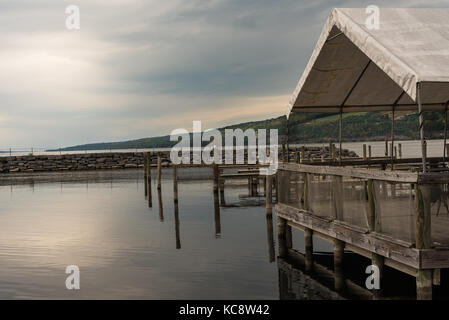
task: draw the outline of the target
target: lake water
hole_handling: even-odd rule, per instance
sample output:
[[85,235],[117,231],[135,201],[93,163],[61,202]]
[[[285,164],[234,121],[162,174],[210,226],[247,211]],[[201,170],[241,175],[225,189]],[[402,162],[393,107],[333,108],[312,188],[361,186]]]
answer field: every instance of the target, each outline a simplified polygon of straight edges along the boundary
[[[279,297],[277,269],[276,263],[270,263],[267,236],[267,221],[264,207],[220,208],[221,236],[216,236],[213,196],[211,181],[179,181],[179,229],[181,248],[176,248],[175,223],[172,185],[170,177],[162,180],[163,222],[160,216],[156,188],[153,184],[153,208],[149,208],[144,196],[143,170],[127,170],[120,173],[113,171],[94,182],[87,181],[32,183],[21,185],[4,185],[0,187],[0,202],[2,206],[0,213],[0,299],[32,298],[143,299],[275,299]],[[70,291],[65,288],[65,267],[73,264],[79,266],[81,277],[81,290]],[[226,203],[239,203],[239,196],[248,194],[246,187],[226,188]]]
[[[285,296],[285,274],[278,270],[277,252],[276,218],[273,213],[273,221],[267,219],[264,206],[253,206],[220,208],[219,220],[215,214],[211,180],[180,180],[179,185],[179,245],[177,241],[171,170],[164,170],[162,189],[163,213],[159,210],[155,179],[152,188],[153,207],[149,208],[144,195],[143,170],[131,170],[53,173],[2,175],[0,179],[0,299],[80,299],[277,299]],[[225,188],[226,204],[240,204],[263,199],[249,198],[246,184]],[[65,286],[67,265],[76,265],[80,268],[81,290],[67,290]],[[419,156],[419,142],[402,142],[404,156]],[[314,238],[314,249],[319,252],[332,252],[332,245]],[[429,156],[441,155],[442,141],[429,141]],[[303,252],[303,237],[302,232],[293,230],[294,247]],[[288,288],[303,288],[303,279],[295,273],[289,281],[296,281],[296,285],[288,282]],[[365,142],[372,145],[374,153],[383,153],[384,142]],[[343,147],[361,153],[361,143],[344,143]],[[199,176],[198,172],[187,172],[186,176]],[[366,266],[361,265],[358,272],[363,275]],[[314,297],[316,292],[308,290],[308,297]],[[219,223],[220,235],[215,234]]]

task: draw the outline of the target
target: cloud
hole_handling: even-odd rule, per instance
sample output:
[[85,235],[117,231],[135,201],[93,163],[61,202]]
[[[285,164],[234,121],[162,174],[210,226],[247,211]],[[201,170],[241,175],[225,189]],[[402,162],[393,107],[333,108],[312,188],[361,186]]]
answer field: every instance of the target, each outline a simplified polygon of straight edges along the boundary
[[[0,71],[0,132],[1,136],[0,149],[12,146],[30,146],[55,147],[91,142],[123,140],[165,134],[178,127],[191,128],[191,120],[202,120],[212,127],[282,115],[288,98],[309,58],[326,18],[333,7],[357,7],[369,5],[370,1],[224,0],[174,0],[170,1],[118,0],[85,0],[71,1],[49,0],[5,0],[0,5]],[[78,5],[81,12],[81,29],[76,31],[65,30],[65,7],[70,4]],[[442,1],[418,1],[379,1],[378,6],[447,6]]]

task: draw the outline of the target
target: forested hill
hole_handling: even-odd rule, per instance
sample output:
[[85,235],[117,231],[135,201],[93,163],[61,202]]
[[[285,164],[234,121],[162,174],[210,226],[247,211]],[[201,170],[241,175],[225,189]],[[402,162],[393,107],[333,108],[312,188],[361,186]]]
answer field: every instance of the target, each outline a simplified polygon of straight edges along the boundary
[[[328,142],[330,138],[333,142],[338,138],[339,126],[339,114],[311,113],[295,113],[289,118],[289,141],[293,143]],[[386,136],[390,136],[391,128],[391,119],[387,113],[373,112],[361,112],[357,113],[347,113],[343,115],[343,141],[384,140]],[[173,146],[176,142],[171,141],[168,136],[163,136],[126,141],[88,144],[58,149],[64,151],[87,150],[130,149],[151,148],[161,148]],[[395,135],[397,139],[419,139],[417,113],[412,113],[395,118]],[[285,116],[266,120],[242,123],[218,129],[221,130],[238,128],[245,130],[249,128],[258,129],[279,129],[279,136],[285,135]],[[444,113],[435,111],[424,113],[426,137],[430,139],[442,137],[444,129]]]

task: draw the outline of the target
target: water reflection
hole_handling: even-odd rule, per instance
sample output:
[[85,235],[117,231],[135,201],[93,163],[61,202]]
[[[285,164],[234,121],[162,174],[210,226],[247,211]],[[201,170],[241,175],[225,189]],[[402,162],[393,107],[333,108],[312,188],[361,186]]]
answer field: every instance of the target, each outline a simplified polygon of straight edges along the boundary
[[221,236],[221,225],[220,212],[220,208],[218,194],[217,192],[214,192],[214,214],[215,232],[215,236],[216,238],[220,238]]

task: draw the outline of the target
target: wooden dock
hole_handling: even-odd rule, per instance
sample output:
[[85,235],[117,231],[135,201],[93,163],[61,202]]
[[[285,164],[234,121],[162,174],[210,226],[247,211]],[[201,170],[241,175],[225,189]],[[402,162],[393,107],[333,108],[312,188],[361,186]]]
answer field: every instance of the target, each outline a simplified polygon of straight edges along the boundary
[[[314,164],[280,163],[278,173],[279,201],[275,208],[278,217],[279,251],[281,257],[287,256],[289,251],[288,240],[291,227],[303,230],[306,238],[306,257],[311,260],[314,246],[308,245],[310,234],[326,240],[334,244],[334,269],[337,274],[342,272],[342,252],[346,249],[368,258],[381,270],[384,265],[416,277],[417,299],[432,299],[432,286],[440,284],[441,269],[449,268],[449,220],[448,199],[449,173],[445,171],[437,172],[415,172],[411,170],[416,161],[406,160],[410,170],[383,170],[372,166],[372,162],[361,159],[351,159],[342,166],[336,166],[333,162]],[[305,260],[307,264],[313,265],[313,261]],[[433,161],[436,165],[439,159]]]

